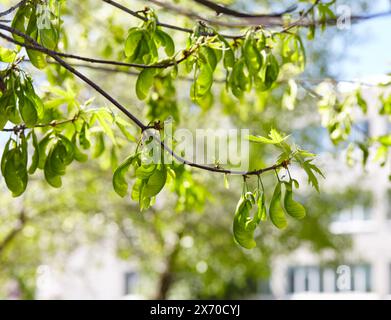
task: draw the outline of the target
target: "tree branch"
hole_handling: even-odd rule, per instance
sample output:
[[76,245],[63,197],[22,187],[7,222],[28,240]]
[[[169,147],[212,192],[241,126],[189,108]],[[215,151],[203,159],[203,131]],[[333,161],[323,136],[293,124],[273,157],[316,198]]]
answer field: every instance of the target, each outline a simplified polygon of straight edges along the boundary
[[[115,106],[139,127],[142,132],[151,128],[144,124],[134,115],[129,111],[113,97],[97,84],[56,55],[53,51],[42,46],[30,37],[23,33],[11,27],[0,25],[0,29],[6,30],[11,33],[16,34],[25,39],[29,44],[18,41],[0,32],[0,37],[10,42],[26,48],[44,53],[51,57],[67,70],[72,73],[86,83],[109,101]],[[153,137],[161,146],[167,152],[180,163],[196,168],[208,171],[227,174],[247,176],[248,175],[259,175],[269,171],[273,171],[281,167],[285,167],[289,164],[289,160],[274,165],[269,167],[251,171],[243,171],[223,169],[216,167],[212,167],[195,163],[183,158],[175,153],[173,150],[157,137]]]
[[[266,15],[251,15],[248,17],[241,17],[247,19],[247,23],[235,23],[225,22],[217,20],[207,19],[201,16],[196,13],[181,9],[177,7],[164,3],[159,0],[148,0],[156,4],[163,6],[184,16],[203,21],[211,25],[219,25],[234,28],[238,27],[238,28],[265,25],[264,18],[279,18],[278,21],[268,21],[267,25],[276,27],[285,25],[281,18],[283,14],[290,12],[290,9],[280,13]],[[337,19],[328,19],[325,21],[305,21],[306,18],[311,12],[320,2],[320,0],[316,0],[298,19],[282,29],[282,30],[274,32],[273,34],[284,33],[295,27],[306,27],[317,26],[325,23],[328,25],[334,25],[337,21]],[[136,12],[112,0],[101,0],[143,21],[147,21],[147,18]],[[391,11],[387,11],[369,15],[358,15],[350,17],[351,21],[356,22],[391,15]],[[192,29],[178,26],[166,23],[157,22],[157,25],[166,28],[191,34],[195,31]],[[229,39],[237,39],[245,37],[245,34],[231,35],[233,34],[219,34],[222,36]],[[212,36],[216,33],[201,33],[205,36]],[[220,6],[210,1],[201,1],[211,3],[214,5]]]
[[300,18],[286,27],[281,30],[280,33],[284,33],[287,32],[293,28],[300,25],[304,20],[314,9],[320,2],[322,0],[315,0],[313,4],[302,14]]
[[[99,66],[91,64],[83,63],[67,63],[70,65],[76,68],[82,68],[94,70],[104,72],[112,73],[116,73],[128,75],[136,77],[139,76],[140,73],[136,71],[129,70],[125,70],[120,68],[114,68]],[[195,81],[194,80],[194,78],[181,75],[177,75],[176,79],[191,82]],[[216,78],[218,79],[214,79],[214,83],[225,83],[226,81],[225,79],[221,78]],[[46,63],[59,65],[58,62],[48,60]],[[31,61],[27,59],[24,59],[20,62],[31,62]],[[159,77],[159,75],[156,76]]]
[[[110,0],[102,0],[102,1],[115,7],[143,21],[147,21],[147,18],[132,10],[114,1]],[[159,22],[157,22],[157,25],[166,28],[191,34],[193,34],[193,29],[192,29],[181,27],[175,25]],[[245,35],[228,35],[220,34],[226,38],[235,39],[243,37]],[[212,33],[203,33],[204,36],[213,36],[216,34]]]
[[261,18],[270,17],[280,17],[295,10],[297,7],[296,5],[290,7],[286,10],[282,12],[277,13],[265,14],[251,14],[237,11],[218,4],[214,2],[207,0],[192,0],[195,2],[206,7],[215,11],[217,15],[224,14],[230,16],[232,16],[238,18],[258,18],[263,17]]
[[[367,87],[376,87],[379,85],[375,83],[364,82],[359,80],[345,79],[340,79],[327,77],[325,78],[297,78],[293,80],[301,84],[318,84],[322,82],[327,81],[332,83],[336,85],[340,83],[349,83]],[[67,63],[76,68],[84,68],[103,72],[116,73],[128,75],[138,77],[140,72],[117,68],[103,67],[89,64],[77,63]],[[176,79],[190,82],[194,82],[194,78],[181,75],[178,75]],[[223,84],[227,82],[223,77],[214,79],[214,83]],[[290,79],[281,79],[276,82],[281,83],[285,83]],[[55,61],[48,60],[47,63],[59,65],[59,63]],[[20,62],[31,62],[29,59],[25,59]],[[307,87],[303,89],[307,89]]]
[[266,13],[264,16],[255,18],[246,18],[244,22],[234,22],[226,21],[210,18],[206,18],[197,13],[193,11],[187,10],[178,6],[173,5],[165,1],[157,0],[148,0],[152,3],[167,10],[187,17],[192,19],[196,19],[204,22],[210,25],[220,26],[232,28],[243,28],[251,26],[257,26],[261,25],[266,26],[281,26],[283,22],[282,22],[281,18],[282,14],[276,14],[276,13],[268,15]]
[[43,124],[37,124],[32,127],[28,127],[24,124],[17,125],[12,128],[4,128],[1,130],[0,131],[7,132],[12,132],[17,133],[25,130],[28,129],[38,128],[53,127],[53,128],[57,126],[69,123],[73,123],[74,122],[78,119],[79,115],[80,114],[76,114],[73,118],[60,121],[53,121],[49,123]]
[[6,16],[7,15],[11,13],[23,5],[27,2],[27,0],[23,0],[21,1],[15,5],[11,7],[7,10],[2,12],[0,12],[0,17]]
[[[183,62],[195,52],[198,46],[195,46],[187,50],[183,50],[182,53],[183,56],[178,60],[163,62],[156,62],[158,63],[148,65],[144,64],[130,63],[96,58],[92,58],[78,55],[61,52],[47,49],[54,55],[65,58],[100,64],[109,65],[128,67],[132,67],[144,69],[151,68],[160,69],[164,69],[173,66],[177,65]],[[12,28],[2,24],[0,24],[0,29],[2,29],[11,32]],[[30,42],[34,41],[32,38],[24,34],[25,38]],[[15,28],[14,31],[18,31]]]

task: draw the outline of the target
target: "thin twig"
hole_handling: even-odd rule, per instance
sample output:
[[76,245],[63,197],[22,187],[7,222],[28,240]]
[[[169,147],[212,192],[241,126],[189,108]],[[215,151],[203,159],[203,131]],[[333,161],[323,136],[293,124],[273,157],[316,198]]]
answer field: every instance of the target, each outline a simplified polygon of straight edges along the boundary
[[73,123],[77,120],[79,115],[77,113],[73,118],[60,121],[53,121],[49,123],[43,124],[37,124],[32,127],[29,127],[24,124],[16,125],[14,127],[10,128],[4,128],[0,131],[7,132],[12,132],[17,133],[23,131],[27,129],[40,128],[51,127],[55,127],[69,123]]
[[[174,61],[169,60],[166,62],[158,62],[150,65],[133,63],[123,62],[112,60],[93,58],[78,55],[74,54],[66,53],[53,50],[50,50],[52,54],[60,57],[77,60],[84,61],[91,63],[95,63],[102,64],[119,66],[128,67],[132,67],[144,69],[148,68],[163,69],[173,66],[177,65],[183,62],[189,57],[196,51],[197,45],[187,50],[183,50],[182,53],[183,56],[179,59]],[[11,27],[1,24],[0,25],[0,29],[6,30],[11,32]],[[32,38],[26,35],[28,41],[32,42]]]
[[[99,71],[103,72],[114,73],[129,75],[131,76],[138,77],[140,73],[136,71],[122,69],[120,68],[114,68],[99,66],[91,64],[83,63],[67,63],[70,65],[76,68],[82,68]],[[194,80],[194,78],[181,75],[179,75],[174,79],[177,80],[181,80],[191,82],[195,81]],[[214,79],[214,83],[225,83],[226,81],[225,79],[221,78],[216,78],[218,79]],[[55,61],[48,60],[47,63],[51,64],[55,64],[58,65],[59,63]],[[28,59],[24,59],[20,62],[26,62],[30,63],[32,62]],[[159,75],[156,76],[159,78]]]
[[[167,10],[186,17],[202,21],[209,25],[216,26],[220,26],[230,28],[244,28],[253,26],[274,27],[283,26],[284,22],[282,18],[284,14],[289,13],[295,9],[293,6],[282,12],[260,15],[255,15],[248,14],[252,17],[243,17],[240,22],[235,22],[216,19],[218,18],[205,17],[195,12],[172,4],[166,1],[158,0],[147,0],[150,2]],[[294,26],[306,27],[317,26],[326,24],[331,26],[336,24],[338,22],[338,18],[329,18],[325,20],[308,21],[304,21],[306,14],[299,19],[298,21],[294,22]],[[350,21],[354,23],[367,20],[379,18],[391,15],[391,11],[386,11],[365,15],[353,15],[349,17]],[[293,29],[293,26],[289,27]]]
[[[324,82],[330,82],[335,85],[342,83],[347,83],[354,84],[367,87],[378,87],[378,84],[365,82],[358,80],[343,79],[339,79],[327,77],[328,78],[297,78],[293,80],[297,82],[301,85],[312,84],[318,84]],[[84,68],[103,72],[116,73],[128,75],[137,77],[140,73],[136,71],[126,70],[119,68],[102,67],[95,65],[80,63],[67,63],[76,68]],[[175,79],[191,82],[193,82],[195,78],[179,75]],[[226,83],[226,79],[222,78],[214,78],[214,83],[222,84]],[[281,83],[285,83],[290,79],[281,79],[276,82]],[[55,61],[48,60],[47,63],[59,65],[59,63]],[[27,62],[31,63],[30,59],[24,59],[20,62]],[[312,90],[311,94],[317,95]],[[305,87],[306,90],[309,87]]]
[[238,18],[255,18],[276,17],[280,17],[295,10],[298,6],[292,6],[282,12],[277,13],[265,14],[251,14],[237,11],[208,0],[193,0],[193,1],[210,9],[211,9],[219,15],[222,14],[235,17]]
[[303,13],[299,19],[294,22],[290,24],[286,27],[282,29],[279,33],[285,33],[292,29],[293,28],[300,25],[304,20],[314,9],[320,2],[320,0],[315,0],[313,4]]
[[[132,10],[120,4],[115,1],[109,0],[102,0],[102,1],[115,7],[143,21],[147,21],[147,18]],[[194,30],[189,28],[186,28],[166,23],[158,22],[157,21],[157,25],[161,27],[183,32],[190,34],[193,34]],[[220,34],[226,38],[235,39],[243,37],[243,35],[234,35]],[[208,36],[213,36],[216,34],[210,33],[204,33],[201,35]]]
[[271,26],[281,26],[283,23],[281,18],[284,13],[274,13],[257,16],[257,18],[250,17],[237,22],[226,21],[203,16],[194,11],[188,10],[184,8],[174,5],[166,1],[156,0],[147,0],[150,2],[164,9],[189,18],[199,20],[204,22],[210,25],[226,27],[231,28],[243,28],[251,26],[257,26],[261,25],[270,27]]
[[7,15],[11,13],[23,5],[27,2],[27,0],[23,0],[21,1],[15,5],[11,7],[7,10],[2,12],[0,12],[0,17],[6,16]]

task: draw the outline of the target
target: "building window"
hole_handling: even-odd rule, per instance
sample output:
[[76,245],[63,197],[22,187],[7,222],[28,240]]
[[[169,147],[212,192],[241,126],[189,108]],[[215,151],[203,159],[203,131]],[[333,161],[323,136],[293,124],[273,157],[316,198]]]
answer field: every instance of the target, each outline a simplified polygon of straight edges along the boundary
[[271,295],[272,293],[270,282],[270,280],[261,280],[259,283],[258,292],[262,295]]
[[349,223],[355,221],[359,222],[371,220],[372,218],[372,213],[373,197],[371,192],[365,191],[360,191],[360,197],[355,199],[354,205],[345,207],[340,207],[339,210],[333,218],[334,222],[343,223]]
[[369,205],[356,205],[356,206],[342,210],[336,217],[335,221],[342,222],[361,221],[370,220],[371,216],[371,209]]
[[337,286],[339,274],[337,274],[336,269],[325,267],[326,268],[315,266],[302,266],[290,267],[288,270],[288,288],[287,292],[291,294],[307,292],[320,293],[324,292],[329,293],[342,291],[347,292],[371,292],[371,269],[370,265],[364,264],[359,264],[348,266],[347,271],[344,275],[350,278],[348,281],[350,287],[339,290]]
[[127,295],[132,294],[135,292],[135,288],[137,283],[138,278],[137,277],[137,273],[135,272],[126,272],[124,276],[125,280],[125,285],[124,294]]

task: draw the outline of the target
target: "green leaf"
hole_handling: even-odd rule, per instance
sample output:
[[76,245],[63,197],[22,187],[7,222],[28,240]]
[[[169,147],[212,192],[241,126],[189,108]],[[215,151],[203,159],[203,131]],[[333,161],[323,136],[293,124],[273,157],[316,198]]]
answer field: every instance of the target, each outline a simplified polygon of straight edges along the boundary
[[50,161],[47,160],[45,163],[44,171],[44,175],[46,180],[49,184],[55,188],[59,188],[63,185],[62,184],[61,176],[54,173],[52,169],[51,170],[51,165]]
[[272,222],[277,228],[282,229],[286,227],[287,225],[287,221],[285,215],[284,210],[281,205],[281,182],[278,182],[275,188],[270,205],[269,210],[269,212],[270,218]]
[[90,148],[91,144],[88,138],[87,137],[87,122],[84,122],[80,131],[79,136],[79,141],[82,148],[85,149],[85,150]]
[[234,66],[235,62],[235,58],[234,53],[230,45],[227,40],[223,37],[219,35],[218,37],[220,41],[222,41],[224,45],[224,53],[223,64],[225,69],[231,68]]
[[130,166],[136,158],[136,155],[132,155],[128,157],[118,166],[118,167],[115,171],[113,177],[113,186],[115,191],[119,196],[123,197],[127,194],[128,188],[128,184],[125,178],[125,174],[126,174]]
[[358,91],[357,89],[356,94],[356,98],[358,106],[359,106],[364,114],[366,114],[368,109],[367,103],[363,98],[359,89]]
[[[73,136],[72,135],[72,141],[74,152],[74,156],[73,154],[74,160],[75,160],[79,162],[86,162],[88,159],[88,155],[83,153],[80,149],[77,144],[77,132],[75,132]],[[80,141],[80,138],[79,139]]]
[[306,211],[302,204],[301,204],[297,202],[293,199],[292,180],[290,183],[285,183],[286,191],[285,190],[284,203],[284,207],[287,213],[288,214],[293,217],[297,219],[303,219],[306,215]]
[[34,148],[34,153],[32,157],[32,159],[28,172],[30,174],[34,174],[34,173],[38,167],[39,161],[39,145],[38,140],[36,134],[34,130],[31,131],[31,132],[33,148]]
[[70,164],[74,159],[74,150],[75,148],[74,143],[69,140],[69,139],[62,135],[58,135],[60,141],[64,147],[61,152],[62,160],[66,166]]
[[51,50],[52,50],[56,49],[58,42],[59,38],[57,30],[54,25],[50,22],[50,28],[47,28],[39,29],[39,42],[45,47]]
[[139,51],[139,47],[140,43],[143,38],[143,33],[145,32],[139,28],[131,28],[129,31],[128,36],[125,43],[125,55],[130,58],[132,62],[137,54],[137,51]]
[[218,58],[217,58],[215,50],[209,47],[201,47],[199,50],[198,55],[199,53],[200,61],[202,62],[201,65],[206,64],[208,64],[213,72],[217,66]]
[[88,155],[84,153],[79,149],[77,145],[75,145],[74,150],[74,159],[79,162],[86,162],[88,159]]
[[377,138],[377,141],[381,143],[382,145],[387,146],[391,146],[391,134],[387,134],[389,135],[384,135]]
[[7,155],[10,149],[10,145],[13,140],[11,139],[9,139],[6,144],[3,151],[1,162],[1,170],[3,177],[5,174],[5,164],[7,160]]
[[144,179],[148,179],[153,173],[156,169],[157,166],[154,164],[143,164],[137,168],[135,174],[137,178]]
[[102,155],[105,149],[105,144],[104,135],[102,132],[98,132],[96,135],[95,144],[94,142],[94,147],[92,155],[93,158],[97,158]]
[[139,200],[140,210],[141,211],[150,207],[152,200],[150,197],[146,197],[144,194],[145,189],[146,185],[145,180],[139,179],[137,179],[133,187],[132,194],[131,196],[133,200]]
[[167,176],[167,171],[165,165],[159,165],[158,167],[149,178],[147,181],[145,188],[144,195],[146,197],[152,197],[157,195],[163,188],[166,182]]
[[265,201],[265,195],[263,191],[260,195],[259,195],[257,204],[258,206],[256,220],[257,224],[258,223],[261,221],[265,221],[267,218],[267,211]]
[[308,177],[308,183],[311,184],[319,193],[319,183],[317,178],[314,172],[318,174],[324,178],[324,176],[320,169],[313,164],[311,163],[312,159],[300,163],[302,167],[305,171]]
[[35,123],[36,125],[38,121],[38,115],[35,106],[27,96],[20,96],[19,99],[19,110],[22,118],[27,127],[34,127]]
[[39,154],[38,159],[39,157],[38,168],[40,169],[44,169],[46,158],[46,149],[48,145],[52,138],[51,135],[51,133],[49,133],[39,142],[38,146]]
[[157,70],[153,68],[145,68],[139,75],[136,82],[136,92],[137,96],[140,100],[144,100],[147,97],[150,90],[153,85],[155,75],[157,74]]
[[[39,69],[43,69],[47,64],[45,54],[39,51],[31,49],[26,49],[29,58],[31,63],[37,68]],[[36,40],[37,40],[38,30],[36,26],[35,25],[30,33],[29,31],[29,27],[28,27],[26,32],[28,33],[30,37]],[[30,21],[31,23],[31,18]]]
[[248,139],[253,142],[256,142],[268,144],[279,144],[281,143],[289,137],[290,136],[283,136],[274,129],[271,129],[269,134],[269,138],[268,138],[261,136],[257,136],[249,135]]
[[233,234],[235,239],[238,244],[247,249],[251,249],[255,247],[256,243],[254,239],[254,231],[256,227],[256,223],[254,222],[250,216],[250,211],[252,207],[252,203],[250,199],[246,195],[242,195],[237,205],[234,218],[233,227]]
[[16,56],[16,53],[13,51],[4,47],[0,47],[0,62],[11,63],[13,62]]
[[43,103],[41,99],[38,95],[36,95],[32,87],[32,90],[28,90],[27,94],[25,96],[30,102],[31,103],[33,104],[36,111],[38,120],[42,118],[44,113],[44,107]]
[[279,72],[279,65],[277,60],[273,54],[271,53],[267,54],[266,63],[265,76],[264,81],[265,89],[269,89],[276,80],[277,80]]
[[245,74],[244,70],[245,62],[243,58],[241,58],[236,61],[234,65],[228,81],[229,87],[230,87],[232,92],[236,97],[240,99],[243,95],[243,92],[249,90],[251,86],[251,80],[248,75]]
[[159,29],[158,28],[155,32],[155,36],[158,38],[159,42],[165,49],[166,54],[170,57],[174,55],[175,51],[175,46],[174,42],[170,36],[165,32]]
[[44,175],[47,182],[52,186],[56,188],[60,188],[62,186],[61,175],[65,174],[65,166],[61,160],[60,155],[59,148],[59,142],[56,142],[51,148],[46,159],[44,169]]
[[287,109],[290,110],[294,110],[297,96],[297,86],[296,82],[292,79],[291,78],[288,82],[288,86],[287,90],[284,94],[282,100],[282,106]]
[[199,68],[199,72],[196,74],[196,78],[191,90],[191,92],[193,100],[197,100],[198,97],[202,97],[206,95],[208,93],[212,86],[213,80],[213,71],[210,65],[208,64],[201,64]]
[[246,38],[243,48],[243,52],[247,68],[250,74],[254,76],[258,74],[262,66],[262,57],[260,53],[257,48],[256,41],[254,38],[252,33],[249,33]]
[[0,96],[0,130],[2,130],[8,121],[9,116],[8,118],[7,110],[10,99],[9,100],[9,95],[3,94],[4,95]]
[[59,135],[57,141],[52,145],[48,154],[46,158],[44,169],[44,174],[47,181],[52,187],[58,188],[62,186],[61,176],[65,174],[66,166],[70,164],[74,159],[75,152],[75,148],[72,142],[64,136]]
[[136,142],[137,141],[135,137],[129,132],[127,128],[129,125],[130,124],[121,118],[117,117],[116,118],[115,123],[116,123],[121,132],[125,137],[128,141]]
[[226,189],[229,189],[230,186],[229,185],[228,175],[226,174],[224,174],[224,185]]
[[[26,29],[25,25],[26,21],[26,18],[28,18],[30,13],[30,9],[26,6],[21,6],[17,11],[13,19],[11,26],[15,29],[24,33],[26,33]],[[16,33],[12,33],[13,38],[18,41],[23,43],[24,42],[24,38],[15,34]]]
[[26,49],[27,53],[30,60],[31,64],[35,66],[36,68],[41,69],[45,68],[47,64],[46,62],[45,55],[42,53],[38,51],[30,49]]
[[112,129],[111,125],[113,122],[113,115],[108,112],[107,110],[103,109],[98,109],[94,114],[100,125],[105,134],[114,142],[112,143],[116,143],[116,141],[114,133]]
[[25,136],[22,133],[21,138],[21,143],[10,150],[8,150],[9,144],[6,147],[3,154],[2,163],[2,171],[6,184],[8,188],[12,193],[13,197],[17,197],[24,193],[26,189],[28,181],[27,166],[27,145]]

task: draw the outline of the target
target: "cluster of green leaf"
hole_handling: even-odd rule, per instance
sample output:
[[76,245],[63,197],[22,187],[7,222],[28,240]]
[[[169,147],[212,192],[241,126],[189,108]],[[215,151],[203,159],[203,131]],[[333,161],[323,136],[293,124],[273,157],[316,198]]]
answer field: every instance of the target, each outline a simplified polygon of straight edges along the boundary
[[[376,160],[381,163],[382,166],[385,166],[389,157],[389,151],[391,147],[391,134],[389,133],[377,137],[373,137],[371,142],[377,145],[377,149],[375,157],[375,161]],[[386,96],[382,93],[379,98],[381,104],[380,115],[387,117],[391,121],[391,93]],[[391,173],[388,178],[391,180]]]
[[359,95],[345,97],[343,100],[338,99],[337,95],[331,91],[330,94],[325,95],[318,101],[318,105],[319,111],[322,117],[322,125],[328,129],[330,138],[335,145],[341,142],[346,140],[349,136],[351,132],[352,122],[353,122],[352,115],[352,111],[354,107],[356,102],[354,98],[359,98]]
[[32,79],[23,71],[17,68],[8,68],[0,72],[0,76],[4,85],[1,91],[0,102],[0,130],[4,128],[5,124],[9,121],[16,125],[23,124],[28,127],[32,127],[38,123],[42,119],[44,111],[44,107],[41,99],[35,92],[32,82]]
[[126,56],[130,62],[142,64],[151,64],[159,61],[159,48],[163,47],[166,54],[169,59],[175,54],[175,44],[171,37],[158,26],[157,25],[158,20],[156,15],[153,11],[148,9],[144,13],[147,20],[138,27],[133,27],[129,29],[127,38],[126,38],[124,50]]
[[148,209],[154,202],[156,195],[162,190],[166,183],[168,169],[166,165],[162,163],[156,164],[143,162],[143,153],[137,151],[137,153],[126,158],[118,167],[115,171],[113,177],[113,186],[115,191],[122,197],[126,196],[128,189],[128,183],[125,176],[132,165],[133,166],[136,179],[133,186],[131,194],[132,199],[139,202],[140,210]]
[[172,117],[175,121],[179,122],[179,112],[176,93],[176,89],[172,73],[167,73],[166,75],[162,75],[154,79],[153,85],[150,89],[150,94],[148,99],[146,102],[148,106],[147,117],[149,119],[161,119],[163,120]]
[[[303,205],[293,199],[293,185],[299,189],[299,182],[291,177],[288,167],[289,161],[294,161],[298,163],[308,175],[308,179],[315,189],[319,191],[318,181],[315,173],[324,176],[318,167],[311,163],[313,159],[314,155],[297,148],[293,149],[287,142],[288,136],[283,136],[273,129],[269,132],[269,137],[257,136],[249,136],[250,141],[263,144],[269,144],[275,146],[282,152],[279,156],[279,161],[287,163],[283,166],[288,171],[289,181],[284,181],[279,178],[276,168],[277,183],[270,201],[269,210],[266,207],[264,186],[258,175],[258,186],[254,192],[249,192],[246,182],[244,182],[243,191],[235,212],[233,231],[235,239],[239,244],[245,248],[250,249],[256,246],[254,238],[254,232],[257,226],[269,216],[271,221],[277,228],[282,229],[287,226],[287,221],[285,213],[297,219],[302,219],[306,216],[306,211]],[[257,212],[252,218],[250,213],[254,205],[257,205]],[[282,186],[286,187],[284,195],[282,193]]]
[[[357,89],[350,92],[341,94],[333,86],[323,83],[318,88],[322,95],[318,102],[319,111],[322,118],[322,125],[328,129],[330,138],[334,145],[338,145],[344,143],[348,145],[346,154],[347,162],[350,166],[355,163],[353,155],[356,149],[360,150],[362,164],[365,168],[369,157],[370,149],[373,145],[376,149],[374,160],[378,162],[383,166],[386,164],[388,157],[388,152],[390,145],[390,134],[385,134],[378,136],[372,136],[365,129],[360,127],[358,120],[363,119],[368,115],[368,104],[363,96],[362,89]],[[378,105],[380,105],[378,112],[380,118],[389,119],[391,114],[389,106],[391,99],[384,94],[382,88],[387,87],[387,83],[380,83],[378,86],[380,94],[378,98]],[[358,131],[363,138],[357,139],[352,138],[352,134]]]
[[[35,92],[30,77],[12,64],[0,74],[5,85],[0,98],[0,123],[3,127],[9,122],[23,127],[21,131],[16,131],[9,141],[10,149],[3,153],[4,165],[8,163],[8,157],[22,158],[10,172],[19,182],[17,187],[7,184],[14,195],[20,195],[26,189],[28,173],[32,174],[38,169],[43,170],[46,180],[54,187],[60,187],[67,167],[74,161],[87,161],[88,155],[81,151],[93,148],[91,155],[98,158],[105,150],[105,135],[111,140],[110,162],[117,168],[113,177],[113,185],[116,192],[123,197],[127,194],[128,186],[126,175],[132,166],[135,178],[131,194],[132,199],[139,202],[141,210],[149,208],[165,185],[169,175],[173,177],[175,190],[178,196],[178,207],[182,210],[196,204],[197,200],[205,197],[194,190],[181,185],[193,180],[190,174],[180,165],[153,164],[144,162],[143,154],[137,150],[117,167],[117,136],[112,127],[116,125],[128,142],[137,140],[127,130],[127,122],[105,110],[80,110],[79,105],[73,104],[71,95],[64,90],[52,88],[52,93],[60,93],[61,98],[43,103]],[[216,30],[201,23],[197,24],[187,42],[186,49],[176,54],[173,40],[158,24],[158,18],[152,10],[146,8],[142,13],[146,19],[139,26],[129,29],[124,48],[124,53],[128,62],[141,65],[135,86],[136,95],[141,101],[146,99],[149,106],[147,116],[152,120],[173,117],[179,119],[174,81],[179,75],[179,64],[183,62],[185,72],[194,74],[190,92],[190,98],[205,110],[210,108],[214,101],[213,85],[216,75],[225,73],[225,91],[240,99],[254,89],[258,94],[272,90],[290,67],[294,66],[295,73],[303,71],[306,61],[305,50],[299,34],[295,31],[278,33],[260,28],[249,28],[244,35],[231,40],[219,34]],[[12,23],[14,28],[26,34],[48,49],[55,49],[58,45],[60,20],[51,10],[49,28],[37,27],[40,14],[36,1],[29,1],[18,9]],[[272,129],[268,137],[251,136],[250,141],[273,145],[281,151],[276,163],[276,171],[285,168],[288,172],[291,161],[297,162],[307,175],[310,184],[319,191],[317,174],[323,175],[313,162],[314,155],[287,143],[287,138]],[[354,101],[350,98],[340,102],[333,96],[321,100],[319,104],[325,125],[335,143],[346,140],[352,125],[350,110],[355,101],[365,110],[367,104],[357,92]],[[248,247],[253,246],[253,233],[257,224],[266,217],[265,194],[258,191],[243,194],[235,216],[237,240]],[[289,181],[281,181],[278,177],[278,183],[270,202],[269,213],[271,220],[277,227],[282,228],[286,225],[284,210],[292,216],[301,217],[304,209],[292,199],[292,184],[298,186],[298,182],[289,176]],[[281,103],[289,110],[293,110],[297,94],[297,86],[293,79],[289,79]],[[47,67],[44,53],[28,49],[27,53],[33,65],[39,68]],[[14,63],[17,59],[17,54],[3,47],[0,51],[0,59],[6,63]],[[329,3],[318,9],[320,17],[325,20],[332,16]],[[49,71],[48,78],[55,83],[63,80],[63,75]],[[28,162],[27,145],[30,140],[34,150],[28,170]],[[58,126],[57,122],[66,119],[64,104],[68,104],[66,114],[74,114],[66,124]],[[249,212],[256,202],[261,213],[251,218]],[[285,186],[284,207],[281,203],[283,186]],[[13,35],[17,41],[26,42],[21,36]],[[383,146],[386,138],[381,136],[378,140]],[[42,134],[36,134],[39,126]],[[164,49],[165,57],[160,58]],[[315,15],[315,9],[310,13]]]
[[[231,41],[225,38],[214,29],[199,23],[194,29],[194,33],[188,38],[186,50],[182,52],[185,66],[184,70],[188,73],[193,72],[193,81],[190,91],[190,98],[204,109],[209,109],[212,105],[214,100],[212,88],[216,73],[220,74],[224,69],[226,74],[225,81],[227,90],[240,99],[253,88],[258,92],[270,90],[278,79],[282,66],[288,64],[295,66],[299,72],[303,70],[305,63],[305,53],[303,44],[299,35],[295,33],[272,33],[261,28],[251,28],[246,32],[245,37],[239,37]],[[143,47],[152,41],[156,47],[162,46],[166,48],[165,42],[154,41],[155,31],[161,31],[156,25],[157,18],[155,14],[151,13],[141,27],[130,29],[128,37],[125,42],[125,52],[132,62],[150,64],[151,66],[141,71],[136,84],[136,92],[139,99],[144,100],[149,94],[157,79],[169,89],[170,81],[162,82],[161,78],[167,78],[167,71],[152,67],[154,63],[176,62],[169,59],[158,62],[159,58],[158,53],[154,54],[155,50],[145,51],[149,53],[143,61]],[[171,79],[175,79],[178,74],[178,65],[174,64],[174,70],[169,74]],[[144,38],[143,34],[149,33],[149,37]],[[135,58],[135,54],[140,54],[139,58]]]
[[[243,193],[236,207],[233,225],[233,232],[235,239],[239,245],[247,249],[253,249],[256,245],[254,238],[254,232],[257,226],[261,221],[266,220],[266,216],[265,197],[263,192],[259,190],[254,191],[256,192],[243,192]],[[254,205],[258,206],[256,214],[251,218],[250,213]]]
[[8,141],[4,149],[2,158],[1,163],[1,170],[7,186],[12,193],[14,197],[20,196],[26,189],[28,180],[27,167],[27,162],[28,158],[27,153],[27,145],[25,137],[23,133],[20,137],[19,141],[12,139]]
[[[207,44],[198,49],[197,52],[187,59],[186,64],[188,73],[194,69],[194,82],[191,88],[191,99],[204,108],[209,108],[213,102],[213,97],[211,89],[214,79],[214,74],[219,63],[222,59],[224,68],[226,75],[226,90],[229,90],[235,96],[240,99],[253,88],[258,92],[269,90],[277,80],[280,72],[281,63],[298,62],[304,56],[300,52],[293,56],[290,51],[292,39],[299,39],[298,36],[275,35],[258,28],[253,28],[248,30],[245,37],[229,41],[210,28],[200,28],[199,34],[195,33],[188,42],[192,43],[201,37],[212,32],[217,35],[208,38]],[[272,47],[284,46],[281,57],[281,61],[279,62],[276,56],[277,52]],[[300,46],[300,50],[304,47]]]
[[[51,1],[43,3],[38,0],[31,1],[27,1],[25,5],[21,6],[16,13],[12,22],[12,27],[22,32],[36,41],[43,46],[49,49],[56,49],[59,39],[60,22],[54,9],[57,6],[56,1]],[[43,69],[47,64],[45,55],[41,52],[30,49],[27,49],[27,53],[32,64],[39,69]],[[27,43],[26,39],[13,33],[14,39],[22,43]]]
[[329,19],[334,20],[332,19],[336,19],[336,15],[333,10],[332,7],[336,5],[336,0],[330,0],[332,1],[324,2],[320,1],[317,5],[317,6],[311,9],[309,13],[309,17],[311,22],[312,22],[310,26],[309,25],[309,30],[307,35],[308,39],[312,40],[315,38],[317,22],[317,18],[319,17],[319,23],[321,27],[321,30],[324,31],[328,23],[327,23]]
[[[61,177],[66,174],[66,168],[74,161],[85,162],[88,158],[87,150],[92,149],[90,153],[93,158],[100,157],[108,146],[106,146],[105,135],[111,139],[113,146],[111,150],[111,160],[116,167],[116,156],[115,151],[119,137],[114,134],[112,126],[116,125],[126,141],[136,141],[129,131],[129,123],[118,116],[115,117],[105,109],[87,108],[90,102],[82,107],[71,98],[71,93],[58,89],[53,91],[60,96],[49,98],[44,104],[40,97],[35,94],[30,77],[15,69],[8,69],[2,72],[8,74],[4,79],[7,85],[0,98],[0,107],[2,119],[2,129],[7,123],[15,125],[7,130],[12,133],[2,154],[2,172],[8,187],[14,196],[19,196],[26,190],[28,179],[28,174],[33,175],[37,169],[43,170],[46,181],[53,187],[58,188],[62,185]],[[68,103],[68,112],[74,115],[67,119],[65,114],[55,107],[61,107]]]

